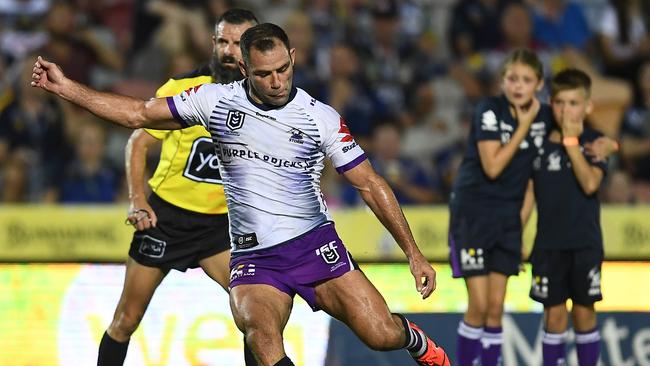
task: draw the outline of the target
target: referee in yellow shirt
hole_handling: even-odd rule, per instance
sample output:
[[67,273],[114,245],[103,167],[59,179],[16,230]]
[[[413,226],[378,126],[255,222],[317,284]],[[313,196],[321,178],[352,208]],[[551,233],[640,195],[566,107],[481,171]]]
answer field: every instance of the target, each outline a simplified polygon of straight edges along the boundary
[[[128,221],[136,228],[130,247],[123,290],[112,321],[102,338],[99,349],[98,366],[123,366],[130,337],[137,328],[156,289],[171,269],[185,271],[189,268],[200,267],[227,291],[229,282],[230,239],[226,200],[213,144],[209,133],[202,125],[180,130],[154,130],[142,129],[134,131],[126,147],[126,170],[130,202]],[[164,97],[178,94],[184,90],[206,83],[229,83],[243,78],[237,66],[242,54],[239,45],[241,33],[259,23],[253,13],[242,9],[230,9],[217,20],[213,37],[213,55],[210,63],[190,73],[171,79],[157,90],[156,97]],[[147,150],[162,140],[160,160],[153,176],[149,181],[152,193],[147,199],[145,195],[145,171]],[[245,346],[246,365],[256,365],[254,358]]]

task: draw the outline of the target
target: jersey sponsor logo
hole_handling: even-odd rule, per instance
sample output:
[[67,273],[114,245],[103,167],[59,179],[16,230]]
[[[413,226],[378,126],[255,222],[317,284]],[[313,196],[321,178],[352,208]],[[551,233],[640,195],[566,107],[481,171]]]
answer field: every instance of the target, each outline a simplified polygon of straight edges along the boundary
[[316,255],[322,257],[326,264],[333,264],[337,262],[340,258],[340,256],[337,250],[336,241],[332,241],[323,245],[319,248],[315,250]]
[[255,114],[256,116],[269,119],[275,121],[277,121],[278,120],[274,117],[270,115],[263,114],[256,111]]
[[200,137],[194,141],[182,176],[194,181],[216,184],[222,184],[222,179],[219,170],[219,161],[212,140],[207,137]]
[[526,149],[530,146],[529,145],[528,141],[524,139],[524,141],[523,139],[519,146],[519,149]]
[[234,158],[253,159],[261,160],[277,168],[283,167],[286,168],[294,168],[306,170],[314,166],[315,162],[307,160],[301,161],[292,161],[281,158],[279,158],[255,151],[250,150],[247,148],[232,148],[225,145],[222,145],[219,151],[220,161],[224,164],[230,164]]
[[352,144],[344,146],[342,149],[343,153],[346,153],[350,151],[359,145],[357,143],[356,141],[352,141]]
[[601,295],[601,275],[600,271],[598,267],[593,267],[588,274],[588,278],[590,281],[590,286],[588,290],[588,295],[591,296],[597,296]]
[[236,249],[240,250],[241,249],[248,249],[257,246],[259,243],[256,237],[256,233],[248,233],[250,234],[246,234],[235,236],[234,235],[233,242],[235,245]]
[[304,143],[303,138],[303,132],[298,129],[294,128],[289,132],[291,135],[288,141],[299,144],[303,144]]
[[507,132],[501,132],[501,134],[500,136],[502,145],[504,145],[508,143],[510,141],[511,137],[511,133]]
[[549,282],[548,277],[536,275],[532,278],[531,293],[532,295],[538,298],[544,299],[548,298],[548,286]]
[[237,110],[230,110],[228,113],[226,121],[226,125],[229,129],[234,131],[235,130],[240,129],[243,125],[245,117],[245,113]]
[[483,249],[479,248],[479,249],[470,248],[466,249],[462,248],[460,252],[461,266],[462,270],[480,270],[484,269]]
[[340,128],[338,132],[339,134],[343,134],[344,135],[341,139],[340,141],[343,142],[348,142],[353,141],[353,138],[348,127],[347,126],[345,121],[341,116],[340,118]]
[[540,154],[543,153],[543,148],[542,150],[545,134],[546,136],[546,123],[542,121],[538,122],[535,122],[531,124],[529,135],[533,138],[533,142],[535,146],[539,151]]
[[547,171],[560,171],[561,169],[561,161],[562,157],[560,155],[558,151],[555,151],[548,155],[547,160],[548,164],[547,167]]
[[231,270],[230,277],[230,282],[231,282],[242,277],[250,276],[254,276],[256,272],[255,264],[239,264]]
[[148,257],[155,258],[162,258],[164,255],[166,246],[166,242],[152,237],[148,235],[139,235],[136,237],[140,240],[140,244],[138,248],[138,252],[143,255]]
[[481,129],[485,131],[497,131],[498,127],[498,124],[497,119],[495,114],[492,110],[488,110],[482,114],[481,125]]

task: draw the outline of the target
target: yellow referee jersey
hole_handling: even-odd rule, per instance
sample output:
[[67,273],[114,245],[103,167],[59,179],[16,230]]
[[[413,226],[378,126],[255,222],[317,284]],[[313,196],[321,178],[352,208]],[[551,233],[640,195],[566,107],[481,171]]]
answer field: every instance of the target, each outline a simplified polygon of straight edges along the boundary
[[[227,213],[226,201],[220,174],[218,168],[218,162],[210,134],[203,126],[195,126],[179,130],[157,130],[145,129],[149,134],[162,141],[162,148],[159,162],[153,177],[148,181],[153,192],[166,201],[181,208],[199,213],[212,214],[222,214]],[[184,90],[197,85],[213,82],[208,65],[187,74],[170,79],[156,91],[156,98],[164,97],[178,94]]]

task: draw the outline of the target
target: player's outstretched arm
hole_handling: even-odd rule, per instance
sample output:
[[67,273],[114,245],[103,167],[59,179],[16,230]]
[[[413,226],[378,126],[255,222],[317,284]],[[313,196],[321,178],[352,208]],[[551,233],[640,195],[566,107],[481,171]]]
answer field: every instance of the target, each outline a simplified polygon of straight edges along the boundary
[[180,123],[174,120],[165,99],[153,99],[147,102],[138,99],[111,93],[100,92],[67,78],[59,66],[46,60],[39,56],[34,65],[31,86],[38,87],[84,108],[99,117],[125,127],[134,128],[148,127],[159,129],[178,129],[182,127]]
[[342,174],[354,187],[358,189],[363,199],[380,221],[389,231],[408,258],[411,272],[415,279],[417,291],[421,293],[423,299],[427,298],[436,288],[436,273],[417,246],[407,221],[398,203],[392,190],[386,181],[374,171],[367,160]]

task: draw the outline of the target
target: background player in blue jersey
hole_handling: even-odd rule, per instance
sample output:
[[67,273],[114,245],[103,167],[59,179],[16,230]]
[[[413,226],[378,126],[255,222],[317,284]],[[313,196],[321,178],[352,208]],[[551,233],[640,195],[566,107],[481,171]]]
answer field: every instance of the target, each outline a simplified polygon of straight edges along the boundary
[[468,146],[454,185],[450,201],[450,227],[449,232],[450,260],[454,277],[464,277],[468,292],[468,307],[458,329],[457,365],[475,365],[478,361],[484,366],[496,366],[501,358],[502,330],[501,325],[506,287],[509,276],[517,274],[521,263],[522,223],[520,212],[529,179],[532,173],[532,162],[542,144],[552,119],[550,107],[537,100],[536,93],[543,87],[543,76],[542,65],[536,54],[528,50],[521,49],[511,53],[505,61],[501,74],[503,95],[486,99],[479,103],[472,122]]
[[405,218],[388,183],[375,173],[337,112],[292,85],[295,50],[291,48],[285,32],[277,26],[268,23],[249,28],[241,37],[242,59],[240,68],[248,78],[228,85],[210,84],[188,90],[171,98],[143,101],[115,94],[98,92],[65,77],[58,66],[39,57],[33,71],[32,86],[42,88],[87,109],[103,118],[124,126],[175,129],[201,124],[209,128],[220,155],[221,171],[227,194],[233,253],[230,290],[231,307],[235,320],[261,365],[294,365],[283,350],[282,333],[290,314],[295,293],[304,298],[314,310],[321,309],[345,323],[369,346],[378,350],[407,349],[418,365],[450,365],[445,352],[404,316],[391,313],[382,296],[358,268],[338,236],[320,192],[320,177],[325,157],[329,157],[337,168],[360,192],[364,200],[390,232],[407,257],[417,291],[426,299],[436,287],[435,271],[417,247]]
[[530,297],[544,305],[543,361],[545,366],[567,365],[565,346],[568,317],[566,302],[570,298],[573,303],[571,312],[575,335],[579,366],[593,366],[597,364],[600,351],[600,335],[597,327],[594,303],[602,299],[600,283],[603,254],[603,244],[600,223],[600,207],[597,193],[605,174],[607,165],[605,161],[594,162],[592,157],[585,155],[584,146],[596,140],[601,134],[585,126],[585,119],[593,107],[590,98],[591,81],[588,75],[578,69],[567,69],[554,76],[551,83],[551,104],[556,123],[543,147],[543,153],[534,160],[534,189],[538,215],[536,238],[530,260],[532,264],[532,283]]
[[[188,268],[200,267],[224,289],[228,289],[229,277],[230,242],[226,202],[215,156],[209,133],[201,126],[171,131],[139,129],[133,132],[126,149],[126,167],[130,204],[128,219],[136,229],[129,253],[123,290],[112,321],[101,340],[98,355],[98,365],[123,365],[130,337],[137,328],[156,289],[171,269],[184,271]],[[157,91],[156,97],[173,95],[191,87],[211,82],[229,83],[243,78],[238,66],[241,55],[239,43],[242,32],[259,22],[250,11],[239,9],[227,10],[216,22],[213,38],[213,55],[210,64],[182,76],[172,78]],[[162,142],[162,147],[158,168],[149,182],[152,193],[148,200],[145,189],[146,152]],[[255,361],[250,351],[245,349],[246,365],[254,365]]]

